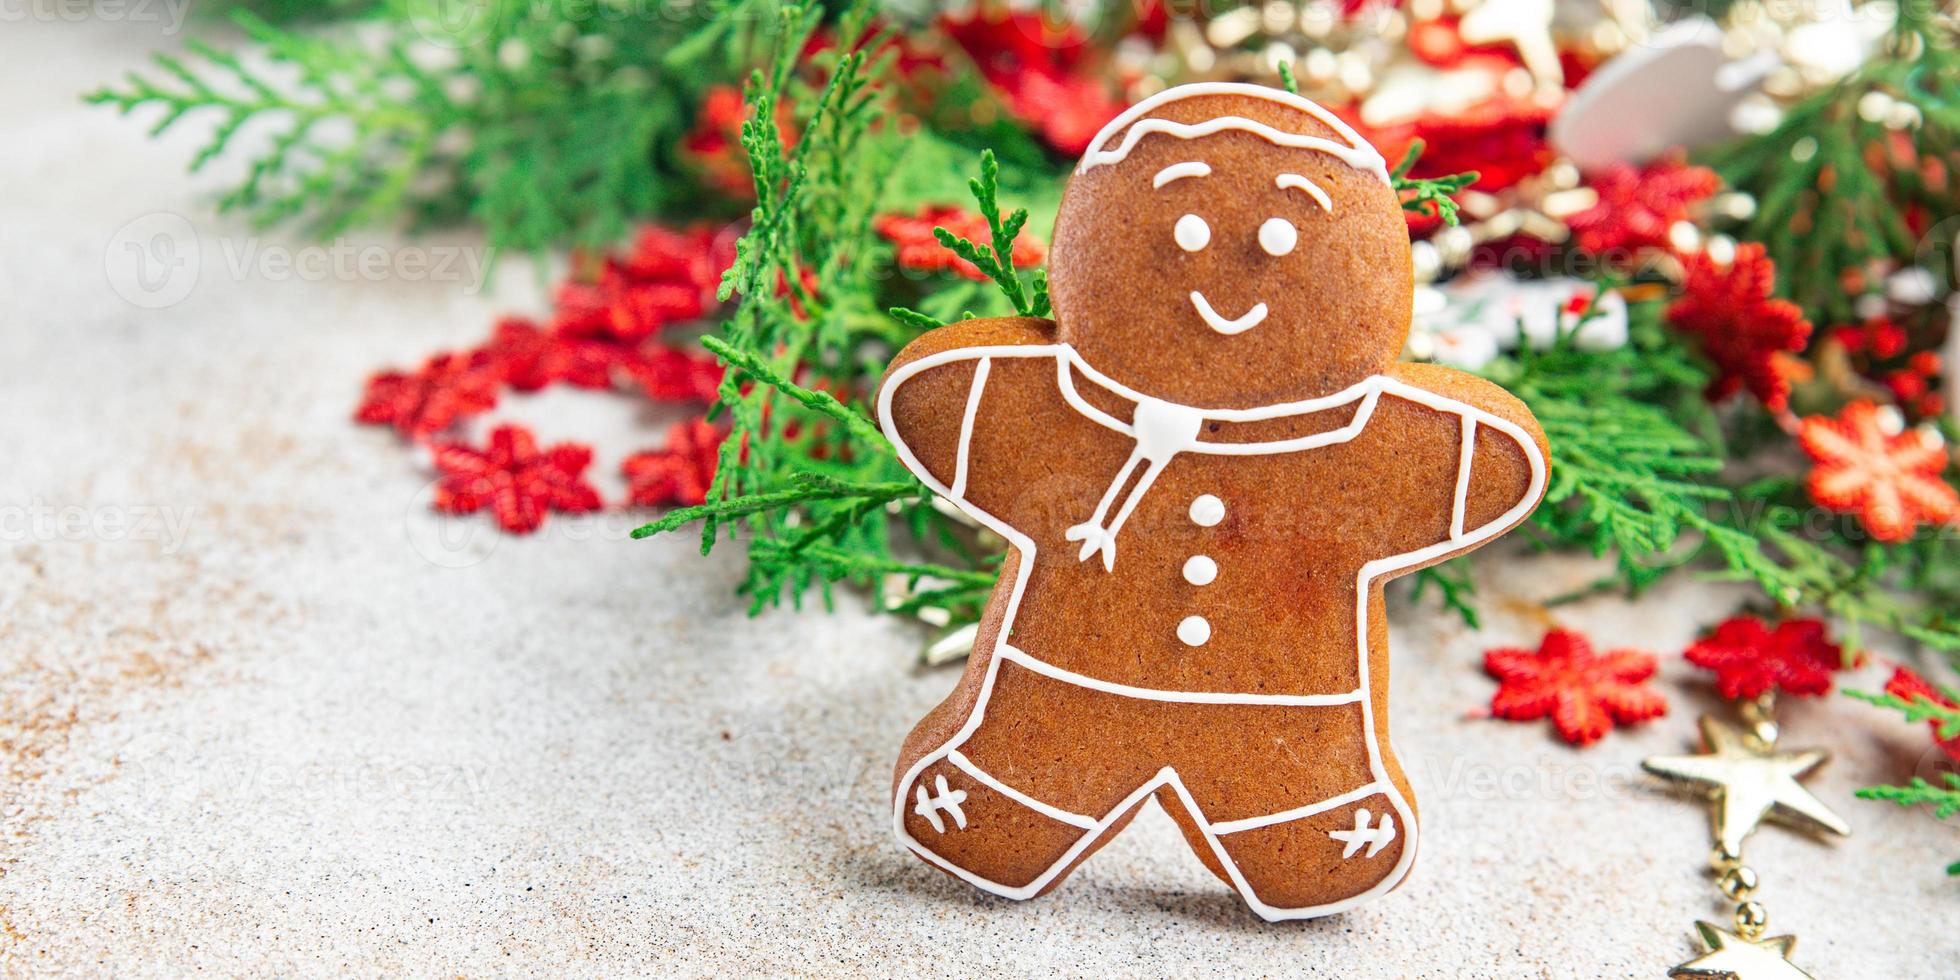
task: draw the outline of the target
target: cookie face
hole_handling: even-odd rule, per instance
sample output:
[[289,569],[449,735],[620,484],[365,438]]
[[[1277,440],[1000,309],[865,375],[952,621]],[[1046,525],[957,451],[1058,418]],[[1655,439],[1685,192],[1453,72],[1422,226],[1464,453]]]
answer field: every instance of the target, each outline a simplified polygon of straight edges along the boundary
[[1141,104],[1113,122],[1087,151],[1063,198],[1051,252],[1051,290],[1062,339],[1116,380],[1143,394],[1203,407],[1240,408],[1329,394],[1379,372],[1396,358],[1406,333],[1412,292],[1406,226],[1377,152],[1325,110],[1284,92],[1243,86],[1186,86]]
[[1414,799],[1388,739],[1388,636],[1382,588],[1387,579],[1481,546],[1524,519],[1545,491],[1546,446],[1529,411],[1488,382],[1440,367],[1391,363],[1408,321],[1407,238],[1374,153],[1296,98],[1246,86],[1201,85],[1170,91],[1122,116],[1090,148],[1059,215],[1052,273],[1058,319],[969,320],[927,332],[897,356],[878,395],[879,419],[903,463],[921,480],[1011,545],[960,684],[905,740],[894,775],[891,826],[906,848],[942,871],[1001,897],[1029,898],[1054,888],[1152,799],[1172,814],[1199,858],[1268,920],[1336,914],[1395,888],[1413,864],[1418,836]]

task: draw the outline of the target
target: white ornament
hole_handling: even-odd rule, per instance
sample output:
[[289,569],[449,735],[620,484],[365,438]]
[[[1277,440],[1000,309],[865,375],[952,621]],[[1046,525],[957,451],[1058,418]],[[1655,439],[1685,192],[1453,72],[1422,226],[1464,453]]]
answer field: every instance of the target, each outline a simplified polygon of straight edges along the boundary
[[[1487,365],[1499,352],[1527,345],[1536,350],[1550,349],[1562,335],[1571,334],[1574,347],[1588,351],[1605,351],[1624,347],[1629,332],[1625,300],[1613,291],[1593,300],[1595,285],[1576,279],[1519,280],[1501,272],[1465,275],[1440,287],[1418,287],[1408,351],[1411,357],[1475,371]],[[1592,301],[1592,316],[1581,321],[1587,301]]]
[[1731,63],[1722,51],[1722,30],[1706,18],[1692,18],[1677,22],[1601,65],[1573,92],[1549,128],[1550,143],[1586,171],[1618,164],[1641,165],[1673,147],[1694,149],[1737,136],[1732,120],[1736,107],[1778,63],[1773,53]]

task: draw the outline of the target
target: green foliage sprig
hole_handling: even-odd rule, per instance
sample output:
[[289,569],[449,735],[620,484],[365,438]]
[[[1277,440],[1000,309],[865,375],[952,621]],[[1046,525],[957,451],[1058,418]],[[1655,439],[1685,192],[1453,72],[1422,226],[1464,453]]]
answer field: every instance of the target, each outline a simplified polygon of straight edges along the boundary
[[[1960,52],[1956,52],[1953,21],[1940,4],[1899,4],[1897,23],[1881,50],[1856,71],[1791,108],[1772,131],[1760,137],[1736,141],[1707,155],[1729,185],[1753,195],[1757,206],[1739,233],[1748,240],[1761,242],[1778,265],[1780,290],[1821,322],[1853,320],[1858,296],[1881,288],[1883,264],[1923,265],[1949,287],[1952,231],[1923,251],[1903,216],[1914,205],[1937,217],[1960,211],[1960,189],[1949,174],[1943,184],[1930,183],[1920,161],[1960,158]],[[1887,105],[1909,116],[1912,153],[1902,157],[1892,151],[1901,126]]]
[[[703,200],[676,154],[715,67],[746,63],[758,37],[729,26],[762,17],[774,0],[742,0],[711,18],[703,5],[658,17],[607,17],[577,0],[497,0],[475,7],[455,26],[431,14],[427,0],[389,0],[361,32],[278,26],[244,8],[231,14],[249,43],[233,52],[192,40],[186,57],[158,53],[152,69],[86,95],[93,104],[157,113],[156,135],[204,120],[211,128],[189,166],[195,172],[234,154],[245,161],[245,176],[218,198],[219,209],[245,214],[259,227],[290,223],[324,238],[369,224],[479,222],[493,247],[536,252],[555,247],[611,245],[646,217],[689,210]],[[345,11],[366,13],[369,5],[349,4]]]
[[1419,159],[1425,147],[1424,141],[1418,139],[1413,141],[1401,161],[1390,173],[1392,187],[1401,197],[1403,210],[1420,213],[1431,210],[1449,226],[1456,226],[1459,222],[1459,206],[1453,197],[1480,178],[1479,171],[1469,171],[1436,178],[1413,178],[1408,176],[1409,171]]
[[[1960,775],[1946,772],[1943,776],[1945,787],[1936,786],[1922,777],[1915,777],[1905,786],[1878,786],[1859,789],[1855,795],[1862,799],[1892,802],[1902,807],[1930,806],[1936,819],[1944,820],[1960,813]],[[1960,860],[1947,866],[1946,874],[1960,877]]]
[[983,250],[970,241],[941,227],[934,228],[934,236],[941,244],[978,268],[998,286],[1020,315],[1045,318],[1051,311],[1045,270],[1038,269],[1031,275],[1032,287],[1023,283],[1013,261],[1014,242],[1027,223],[1029,212],[1018,207],[1003,220],[998,200],[999,168],[992,150],[985,150],[981,157],[981,175],[969,181],[969,187],[990,230],[991,240],[988,248]]
[[[932,503],[932,494],[905,470],[869,416],[870,378],[876,377],[891,349],[936,322],[893,320],[882,312],[873,265],[887,258],[869,244],[881,189],[908,164],[907,145],[895,132],[877,125],[888,109],[882,79],[890,67],[885,35],[869,31],[869,4],[859,2],[843,13],[836,35],[866,39],[850,50],[825,52],[813,71],[798,60],[824,12],[819,5],[786,5],[775,57],[749,78],[743,142],[754,178],[757,203],[720,293],[739,302],[720,334],[702,342],[729,366],[719,402],[732,424],[706,504],[670,513],[634,533],[642,538],[700,521],[704,553],[717,543],[722,525],[740,527],[748,547],[749,569],[741,589],[758,609],[787,600],[796,605],[814,584],[829,604],[832,582],[869,586],[889,611],[910,613],[932,605],[957,622],[976,619],[994,580],[997,550],[978,546],[972,529]],[[970,248],[982,260],[1007,259],[1026,213],[1004,220],[992,204],[990,249]],[[898,557],[893,536],[903,531],[932,561]],[[794,118],[799,138],[786,145],[774,121],[782,107]],[[989,166],[976,186],[994,195],[997,172]],[[1046,295],[1038,281],[1022,300],[1032,305]],[[903,588],[886,600],[887,583],[894,578]],[[1021,285],[1011,270],[1001,277]]]
[[[1909,700],[1890,693],[1846,690],[1845,694],[1849,697],[1899,712],[1905,721],[1912,723],[1930,723],[1936,726],[1936,737],[1942,740],[1960,739],[1960,708],[1950,707],[1924,697]],[[1945,691],[1946,696],[1960,703],[1960,692]]]

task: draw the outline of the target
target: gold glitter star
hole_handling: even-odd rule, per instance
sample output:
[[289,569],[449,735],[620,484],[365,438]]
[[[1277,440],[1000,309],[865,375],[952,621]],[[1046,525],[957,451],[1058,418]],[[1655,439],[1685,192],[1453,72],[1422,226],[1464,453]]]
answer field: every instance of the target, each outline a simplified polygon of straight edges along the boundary
[[1641,763],[1646,772],[1712,788],[1717,805],[1712,814],[1718,844],[1724,854],[1740,855],[1742,841],[1768,815],[1788,822],[1808,823],[1840,835],[1849,834],[1849,826],[1796,780],[1828,759],[1823,751],[1777,752],[1771,743],[1705,715],[1699,723],[1708,751],[1700,755],[1651,757]]
[[1708,952],[1670,970],[1669,976],[1680,978],[1728,978],[1732,980],[1813,980],[1812,976],[1788,961],[1795,942],[1795,936],[1781,936],[1758,940],[1752,940],[1705,922],[1699,922],[1695,925]]

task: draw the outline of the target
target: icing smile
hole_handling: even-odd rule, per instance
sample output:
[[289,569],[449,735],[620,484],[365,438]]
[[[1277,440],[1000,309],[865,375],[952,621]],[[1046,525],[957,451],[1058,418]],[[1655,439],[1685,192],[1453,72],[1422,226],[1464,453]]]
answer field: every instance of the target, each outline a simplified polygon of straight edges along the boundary
[[1202,293],[1194,290],[1190,294],[1191,301],[1200,316],[1208,326],[1221,334],[1229,336],[1239,334],[1260,324],[1268,314],[1268,307],[1262,302],[1257,304],[1235,319],[1227,319],[1214,310]]

